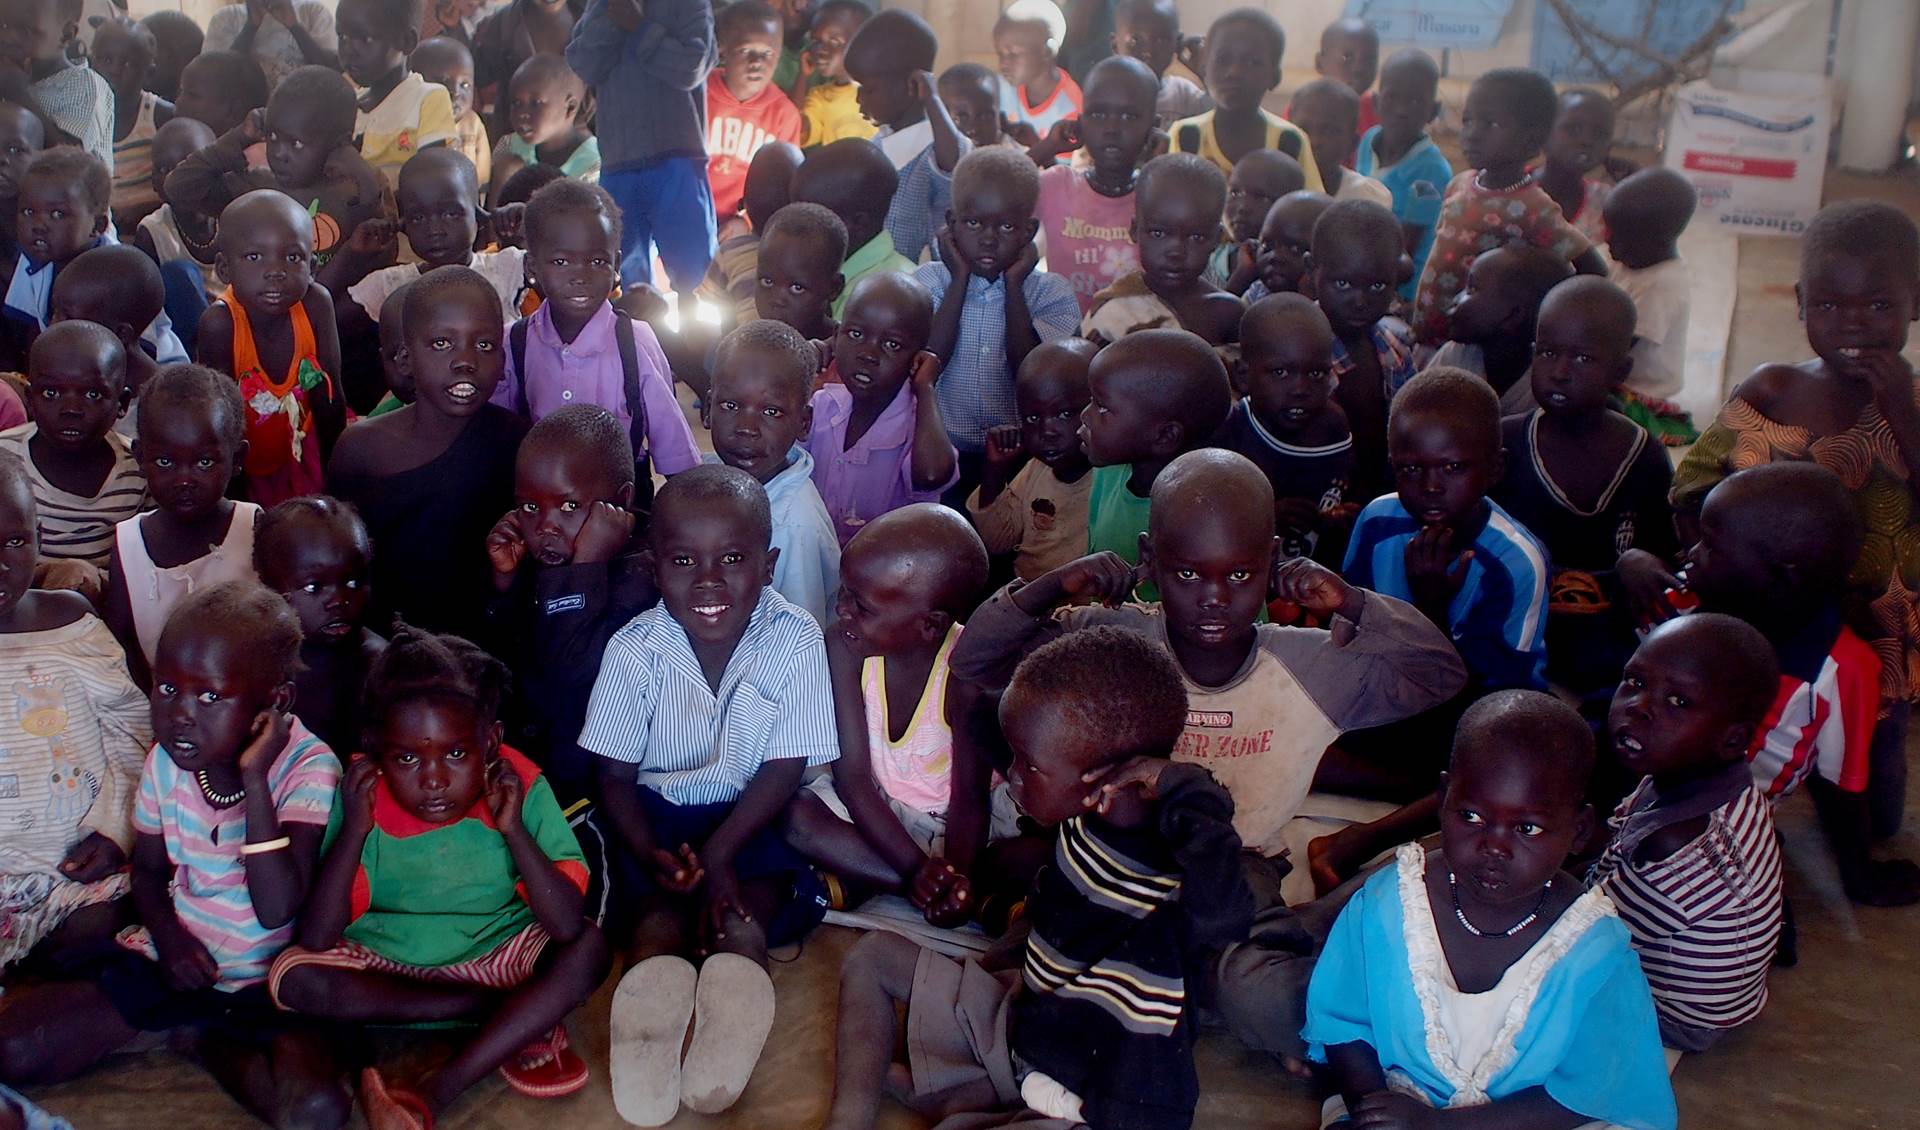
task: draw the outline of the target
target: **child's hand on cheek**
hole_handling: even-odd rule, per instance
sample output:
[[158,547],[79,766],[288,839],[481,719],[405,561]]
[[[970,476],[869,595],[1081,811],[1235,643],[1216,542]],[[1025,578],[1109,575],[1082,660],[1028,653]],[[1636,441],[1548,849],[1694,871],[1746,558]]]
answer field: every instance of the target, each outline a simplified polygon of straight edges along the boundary
[[265,142],[269,133],[266,121],[265,108],[255,108],[248,113],[239,126],[242,140],[249,146]]
[[1910,417],[1917,411],[1914,400],[1914,370],[1902,354],[1892,350],[1869,350],[1842,362],[1849,374],[1865,381],[1872,390],[1876,402],[1884,415]]
[[497,521],[486,538],[486,551],[493,571],[496,590],[503,593],[511,588],[513,578],[525,557],[526,544],[520,528],[519,511],[516,506]]
[[374,801],[380,773],[377,762],[366,756],[356,756],[346,770],[342,788],[342,835],[364,838],[374,826]]
[[971,266],[969,261],[958,249],[950,226],[943,224],[937,231],[937,246],[942,260],[955,281],[964,281],[971,276]]
[[270,706],[256,715],[252,725],[252,739],[239,757],[237,767],[247,788],[265,787],[266,773],[286,745],[291,727],[291,715]]
[[489,775],[486,793],[486,802],[497,830],[505,837],[522,832],[522,803],[524,795],[524,784],[515,770],[503,760],[496,760]]
[[1078,150],[1083,145],[1079,119],[1070,118],[1057,121],[1050,129],[1040,149],[1057,157]]
[[1101,816],[1122,824],[1133,824],[1144,818],[1143,806],[1158,798],[1158,784],[1162,772],[1170,762],[1159,758],[1134,757],[1114,765],[1088,770],[1080,779],[1090,786],[1082,801],[1083,806]]
[[577,564],[597,564],[609,561],[630,541],[636,522],[636,516],[630,511],[601,499],[593,504],[575,542],[573,560]]
[[1037,267],[1039,256],[1038,247],[1030,242],[1006,269],[1004,275],[1007,285],[1016,287],[1022,285]]
[[922,349],[913,359],[910,378],[916,397],[923,399],[932,394],[942,370],[940,359],[934,354]]
[[124,868],[127,862],[126,854],[115,842],[98,832],[92,832],[71,847],[59,867],[62,877],[77,883],[92,883],[106,878]]
[[524,219],[526,207],[525,203],[508,203],[482,214],[481,220],[486,229],[490,230],[496,242],[502,246],[524,247]]
[[351,254],[369,257],[379,255],[396,246],[400,228],[397,221],[383,217],[373,217],[359,223],[347,241],[346,250]]
[[1196,35],[1187,35],[1181,37],[1176,50],[1176,59],[1196,76],[1204,76],[1207,60],[1207,43],[1204,36]]

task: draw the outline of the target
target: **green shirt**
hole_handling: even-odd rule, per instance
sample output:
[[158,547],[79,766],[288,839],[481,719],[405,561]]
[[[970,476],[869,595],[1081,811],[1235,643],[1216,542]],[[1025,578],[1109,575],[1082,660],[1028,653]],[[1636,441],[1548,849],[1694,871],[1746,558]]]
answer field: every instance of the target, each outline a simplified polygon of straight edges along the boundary
[[848,256],[843,265],[844,287],[832,304],[831,312],[836,321],[841,318],[845,305],[857,281],[869,275],[894,272],[909,273],[914,271],[915,265],[896,250],[891,234],[883,229],[879,234]]
[[[486,956],[536,922],[505,839],[496,828],[484,796],[463,816],[446,824],[430,825],[399,805],[383,780],[375,787],[374,828],[366,839],[351,896],[351,918],[343,937],[399,964],[439,968]],[[587,877],[584,856],[544,776],[522,754],[503,746],[499,753],[523,781],[522,822],[540,849],[584,892]],[[340,831],[345,803],[335,803],[325,839],[329,848]]]
[[[1139,564],[1139,539],[1148,529],[1150,499],[1133,494],[1128,484],[1133,471],[1132,464],[1122,464],[1094,468],[1088,503],[1088,554],[1111,550],[1133,565]],[[1143,580],[1136,591],[1135,599],[1145,602],[1158,601],[1157,587]]]

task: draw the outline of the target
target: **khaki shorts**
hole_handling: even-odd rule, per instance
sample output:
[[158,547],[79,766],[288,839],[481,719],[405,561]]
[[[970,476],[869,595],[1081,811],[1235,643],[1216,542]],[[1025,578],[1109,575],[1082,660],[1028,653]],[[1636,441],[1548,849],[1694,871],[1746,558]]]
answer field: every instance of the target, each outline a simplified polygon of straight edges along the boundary
[[[909,836],[922,851],[934,856],[944,855],[946,821],[945,814],[926,813],[886,796],[889,806]],[[1018,812],[1005,782],[997,782],[989,795],[989,843],[1019,835]],[[831,773],[824,773],[807,782],[802,788],[817,797],[841,820],[852,822],[851,814],[835,789]]]

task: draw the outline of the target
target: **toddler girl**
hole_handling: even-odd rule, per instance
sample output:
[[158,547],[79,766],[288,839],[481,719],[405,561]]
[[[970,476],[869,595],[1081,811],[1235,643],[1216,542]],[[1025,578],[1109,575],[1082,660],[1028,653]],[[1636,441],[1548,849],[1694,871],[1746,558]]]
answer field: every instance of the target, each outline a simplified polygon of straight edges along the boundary
[[246,409],[235,381],[205,366],[181,364],[163,368],[144,387],[135,453],[158,509],[116,524],[103,617],[127,652],[129,668],[137,684],[150,685],[149,666],[172,609],[188,595],[224,581],[253,580],[253,535],[261,508],[254,503],[233,501],[224,496],[246,446],[243,429]]
[[13,709],[0,713],[0,740],[8,749],[11,786],[0,799],[0,820],[9,829],[0,839],[0,969],[15,963],[45,939],[72,936],[86,919],[69,916],[125,894],[124,866],[133,840],[129,820],[140,763],[152,735],[143,696],[127,677],[121,648],[85,601],[71,593],[27,589],[38,546],[36,510],[23,461],[7,452],[0,455],[0,685],[12,687]]
[[141,923],[120,933],[120,947],[103,960],[96,979],[43,984],[9,993],[0,1028],[8,1084],[48,1083],[75,1076],[143,1032],[193,1029],[201,1064],[255,1117],[272,1125],[341,1125],[351,1105],[323,1042],[274,1010],[264,984],[272,958],[289,942],[316,865],[341,771],[334,754],[289,713],[300,640],[298,622],[286,603],[253,581],[204,588],[182,601],[157,643],[150,708],[156,742],[142,770],[134,811],[132,898]]
[[519,168],[542,163],[560,169],[564,176],[597,183],[601,164],[597,138],[579,125],[579,112],[586,94],[584,85],[559,55],[535,54],[520,65],[511,77],[506,121],[511,130],[501,137],[493,152],[493,183],[502,186]]
[[302,721],[332,747],[351,749],[360,742],[363,691],[369,667],[388,645],[385,639],[365,627],[372,547],[366,528],[353,507],[327,496],[294,498],[278,504],[260,517],[254,540],[254,564],[261,581],[288,601],[300,619],[303,636],[300,671],[296,679],[296,709]]
[[246,407],[247,442],[244,464],[249,494],[262,507],[321,490],[325,458],[344,425],[345,401],[331,374],[340,371],[340,353],[332,301],[326,289],[313,281],[314,227],[310,214],[284,193],[268,189],[251,191],[229,204],[221,213],[216,264],[229,289],[201,315],[199,339],[200,361],[237,379]]
[[506,680],[506,668],[466,640],[401,627],[367,679],[366,755],[351,762],[328,829],[329,844],[302,919],[298,943],[273,962],[269,988],[280,1007],[351,1023],[409,1023],[472,1019],[481,1025],[470,1041],[408,1091],[389,1085],[377,1066],[363,1070],[361,1096],[371,1126],[424,1128],[460,1094],[497,1067],[513,1089],[534,1098],[557,1098],[585,1087],[589,1068],[569,1046],[562,1020],[600,985],[611,963],[604,937],[582,914],[587,872],[581,850],[538,767],[502,742],[498,711]]
[[1672,1130],[1678,1122],[1646,979],[1610,901],[1560,869],[1565,860],[1594,830],[1594,812],[1583,798],[1595,757],[1591,730],[1573,709],[1543,693],[1507,690],[1477,702],[1459,722],[1441,813],[1441,852],[1430,855],[1416,843],[1400,846],[1395,863],[1376,872],[1342,909],[1311,978],[1303,1033],[1310,1059],[1327,1065],[1338,1093],[1327,1101],[1322,1122],[1396,1128],[1423,1124],[1433,1111],[1479,1107],[1515,1126],[1571,1126],[1587,1119],[1636,1130]]
[[152,180],[152,145],[156,130],[174,116],[173,104],[144,89],[151,74],[156,43],[150,32],[123,16],[106,19],[96,30],[88,54],[91,67],[111,84],[114,100],[112,212],[117,229],[128,232],[160,202]]

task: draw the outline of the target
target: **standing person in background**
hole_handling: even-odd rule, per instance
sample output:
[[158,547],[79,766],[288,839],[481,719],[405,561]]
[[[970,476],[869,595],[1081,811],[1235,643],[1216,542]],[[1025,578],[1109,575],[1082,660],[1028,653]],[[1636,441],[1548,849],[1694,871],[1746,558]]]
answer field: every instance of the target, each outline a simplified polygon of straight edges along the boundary
[[652,282],[651,258],[656,245],[673,286],[689,305],[715,251],[716,223],[707,173],[705,138],[706,79],[715,62],[714,21],[710,0],[591,0],[564,52],[571,68],[596,92],[603,167],[601,180],[623,212],[620,276],[624,285]]
[[228,50],[253,57],[260,63],[271,87],[277,87],[280,81],[300,65],[321,65],[340,69],[333,9],[321,0],[243,0],[217,10],[208,21],[203,50]]
[[707,169],[717,223],[723,225],[740,211],[749,164],[759,149],[772,142],[800,143],[804,131],[799,110],[771,81],[780,48],[781,17],[761,0],[738,0],[720,12],[714,24],[719,57],[714,72],[716,80],[707,85],[708,143],[709,161]]

